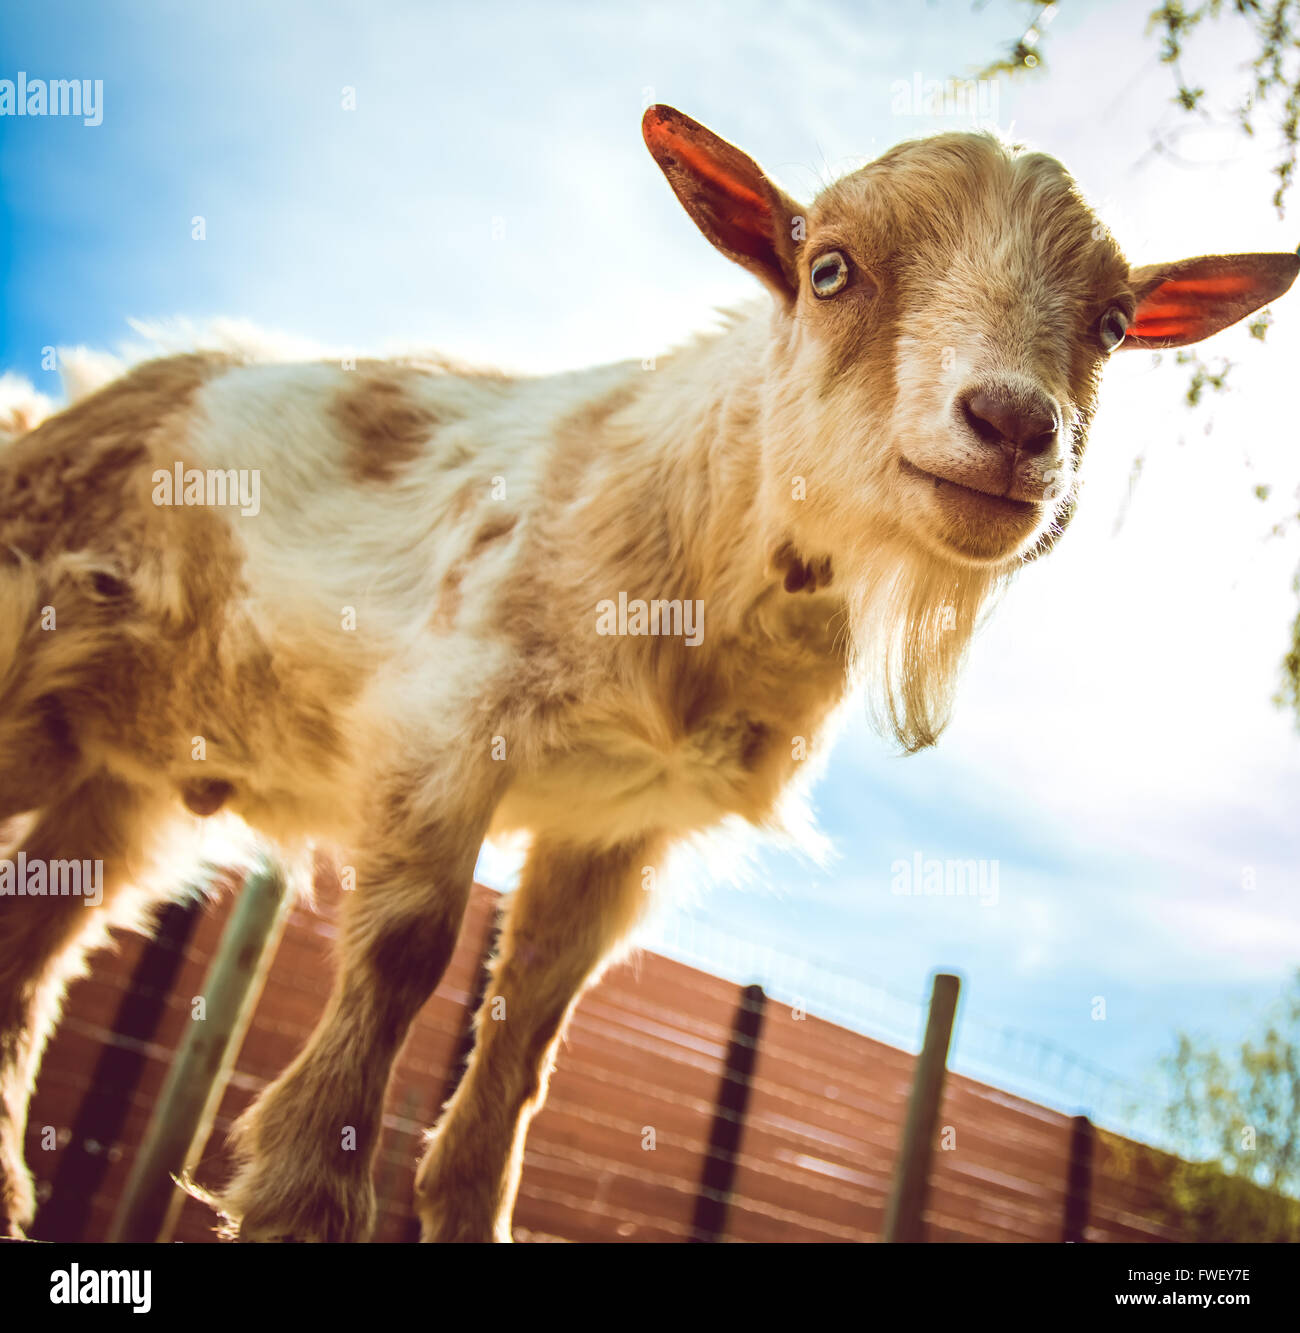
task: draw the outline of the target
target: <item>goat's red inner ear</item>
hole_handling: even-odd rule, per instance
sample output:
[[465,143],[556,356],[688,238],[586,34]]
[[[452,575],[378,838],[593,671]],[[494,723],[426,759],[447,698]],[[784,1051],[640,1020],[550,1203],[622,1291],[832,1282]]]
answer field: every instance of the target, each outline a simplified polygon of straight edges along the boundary
[[1178,346],[1201,341],[1247,316],[1288,290],[1296,275],[1300,260],[1290,254],[1246,254],[1226,256],[1209,256],[1141,270],[1137,274],[1146,279],[1144,293],[1139,285],[1140,301],[1124,342],[1130,346]]
[[770,217],[770,203],[750,184],[728,172],[724,164],[703,145],[694,143],[665,119],[651,116],[647,121],[646,134],[647,143],[658,160],[670,156],[689,169],[704,190],[712,194],[715,205],[729,200],[734,206],[733,214],[742,222],[746,213],[757,212],[764,218]]
[[718,248],[756,273],[776,289],[788,294],[791,284],[790,275],[785,271],[777,233],[780,228],[773,209],[778,195],[755,162],[737,148],[673,108],[653,106],[644,114],[642,126],[645,143],[689,214]]
[[1129,334],[1136,337],[1161,339],[1174,337],[1195,341],[1216,331],[1218,302],[1226,298],[1234,302],[1254,296],[1257,284],[1254,278],[1245,274],[1226,274],[1214,277],[1170,279],[1162,283],[1140,303]]

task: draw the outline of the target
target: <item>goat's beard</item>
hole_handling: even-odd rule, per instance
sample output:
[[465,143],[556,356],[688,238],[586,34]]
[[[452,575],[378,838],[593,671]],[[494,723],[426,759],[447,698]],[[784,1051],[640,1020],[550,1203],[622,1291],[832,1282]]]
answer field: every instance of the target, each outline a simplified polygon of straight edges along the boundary
[[870,719],[880,734],[894,736],[906,752],[914,752],[934,744],[949,720],[956,683],[972,635],[986,606],[1010,576],[1006,570],[945,562],[914,544],[888,544],[868,553],[851,580],[847,600],[851,673],[854,683],[864,689]]

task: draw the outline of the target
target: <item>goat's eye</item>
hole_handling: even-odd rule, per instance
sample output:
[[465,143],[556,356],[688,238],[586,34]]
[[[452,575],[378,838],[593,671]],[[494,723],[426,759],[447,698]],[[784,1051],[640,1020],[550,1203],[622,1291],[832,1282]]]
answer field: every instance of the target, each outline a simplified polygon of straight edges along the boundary
[[847,282],[849,271],[847,261],[840,252],[832,251],[821,256],[813,262],[810,272],[810,280],[814,294],[820,298],[826,298],[834,295],[844,288]]
[[1104,350],[1109,353],[1122,342],[1127,333],[1128,321],[1124,311],[1117,307],[1112,307],[1103,316],[1098,327],[1098,336]]

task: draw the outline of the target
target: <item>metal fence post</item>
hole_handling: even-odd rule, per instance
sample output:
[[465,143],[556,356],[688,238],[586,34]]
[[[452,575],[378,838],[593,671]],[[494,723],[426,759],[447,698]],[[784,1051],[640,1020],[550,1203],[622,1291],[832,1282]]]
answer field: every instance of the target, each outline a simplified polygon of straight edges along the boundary
[[960,977],[940,972],[934,976],[925,1037],[921,1053],[917,1060],[912,1091],[882,1237],[885,1242],[914,1242],[923,1239],[923,1220],[934,1140],[955,1013],[960,989]]
[[718,1242],[725,1236],[744,1123],[758,1052],[767,997],[760,985],[749,985],[741,991],[718,1093],[716,1107],[696,1201],[690,1239],[694,1242]]
[[1063,1233],[1063,1240],[1068,1243],[1081,1243],[1086,1241],[1091,1205],[1094,1146],[1095,1134],[1089,1116],[1077,1115],[1072,1120]]
[[263,866],[245,881],[202,986],[206,1012],[202,1021],[191,1022],[180,1043],[131,1171],[108,1238],[112,1241],[147,1242],[168,1239],[184,1198],[171,1179],[196,1162],[211,1131],[212,1123],[293,901],[279,866]]

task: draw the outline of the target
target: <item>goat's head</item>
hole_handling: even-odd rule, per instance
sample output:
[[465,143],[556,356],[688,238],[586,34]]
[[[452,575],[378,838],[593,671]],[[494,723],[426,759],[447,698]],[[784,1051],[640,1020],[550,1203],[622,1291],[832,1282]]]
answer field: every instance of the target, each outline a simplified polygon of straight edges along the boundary
[[825,545],[852,566],[854,543],[893,542],[943,564],[1003,574],[1048,546],[1073,510],[1077,475],[1103,362],[1117,348],[1161,348],[1196,343],[1285,293],[1300,267],[1296,254],[1219,255],[1133,269],[1058,162],[1045,155],[1007,148],[989,134],[951,133],[903,144],[825,189],[808,209],[788,198],[740,151],[672,108],[654,106],[643,117],[647,144],[689,214],[716,248],[757,275],[777,296],[775,359],[763,408],[767,504],[797,547]]

